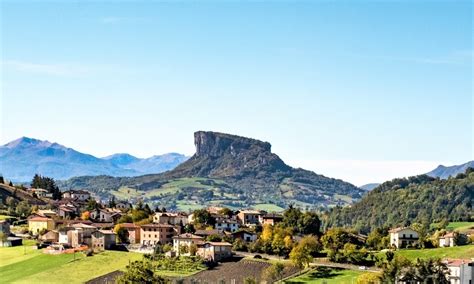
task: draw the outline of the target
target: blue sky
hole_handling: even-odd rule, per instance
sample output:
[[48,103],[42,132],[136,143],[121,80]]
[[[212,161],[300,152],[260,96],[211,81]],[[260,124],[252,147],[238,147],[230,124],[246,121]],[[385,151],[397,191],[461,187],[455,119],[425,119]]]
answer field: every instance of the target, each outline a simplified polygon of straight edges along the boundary
[[0,142],[5,143],[23,135],[58,142],[81,151],[103,156],[118,152],[126,152],[142,157],[171,151],[192,154],[194,150],[192,133],[197,130],[212,130],[252,137],[271,142],[274,151],[290,164],[360,184],[426,172],[440,163],[455,164],[473,159],[472,44],[472,3],[468,1],[323,1],[275,2],[207,1],[201,2],[113,1],[1,1],[1,123]]

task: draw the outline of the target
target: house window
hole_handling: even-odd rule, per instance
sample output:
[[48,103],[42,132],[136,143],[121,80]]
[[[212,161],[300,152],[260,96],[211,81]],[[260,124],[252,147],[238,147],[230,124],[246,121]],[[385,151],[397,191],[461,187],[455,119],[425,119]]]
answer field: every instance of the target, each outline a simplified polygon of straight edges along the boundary
[[404,233],[403,236],[404,239],[406,237]]

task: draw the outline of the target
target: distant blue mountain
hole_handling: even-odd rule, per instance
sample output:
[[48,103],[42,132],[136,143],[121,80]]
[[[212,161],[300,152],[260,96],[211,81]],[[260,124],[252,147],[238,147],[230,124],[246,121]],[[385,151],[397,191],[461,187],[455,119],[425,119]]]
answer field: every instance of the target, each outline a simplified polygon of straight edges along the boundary
[[474,168],[474,161],[470,161],[468,162],[460,165],[448,166],[439,165],[437,168],[427,173],[428,176],[434,177],[438,177],[442,179],[446,179],[451,176],[455,176],[460,173],[464,173],[468,167]]
[[379,183],[368,183],[370,184],[366,184],[358,187],[366,191],[370,191],[374,189],[375,188],[381,184]]
[[143,159],[138,158],[133,156],[129,154],[115,154],[102,159],[109,161],[114,165],[121,168],[138,172],[142,174],[161,173],[172,169],[189,158],[179,153],[168,153],[161,155],[156,155],[149,158]]
[[172,153],[156,156],[145,159],[141,159],[128,154],[117,154],[102,158],[79,152],[73,149],[58,144],[26,137],[22,137],[0,147],[0,174],[9,179],[15,181],[30,181],[35,173],[59,179],[66,179],[77,176],[82,176],[86,175],[91,176],[101,175],[120,176],[135,176],[154,173],[159,173],[172,169],[189,158],[181,154]]

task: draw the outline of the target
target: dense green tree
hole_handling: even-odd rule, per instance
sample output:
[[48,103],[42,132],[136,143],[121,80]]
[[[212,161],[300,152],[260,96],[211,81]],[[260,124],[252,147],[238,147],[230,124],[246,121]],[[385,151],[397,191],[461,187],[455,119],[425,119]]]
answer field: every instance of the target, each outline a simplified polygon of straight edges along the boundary
[[125,223],[132,223],[133,221],[133,220],[132,216],[131,216],[127,214],[126,215],[122,215],[118,220],[117,222],[118,224]]
[[293,228],[296,232],[298,229],[298,225],[299,225],[302,214],[301,210],[299,208],[295,207],[291,204],[290,204],[283,214],[283,218],[282,225],[285,227]]
[[22,217],[26,217],[31,214],[32,209],[30,205],[29,205],[27,201],[22,201],[18,203],[15,209],[15,212],[17,216]]
[[299,232],[306,235],[307,234],[319,235],[320,234],[320,230],[321,222],[317,213],[309,211],[307,211],[301,215],[299,220],[298,223],[298,228]]
[[206,226],[210,225],[212,226],[214,225],[216,220],[215,219],[211,214],[210,212],[209,212],[205,209],[198,209],[193,212],[194,219],[194,223],[197,224]]
[[226,207],[222,208],[220,211],[219,209],[219,214],[224,215],[230,218],[233,214],[233,211],[230,209]]
[[108,206],[110,208],[115,208],[116,205],[115,196],[113,196],[109,199]]
[[380,280],[384,283],[395,283],[396,281],[400,281],[418,283],[435,283],[446,284],[450,283],[447,276],[448,274],[448,266],[439,259],[427,258],[429,259],[418,259],[413,262],[403,257],[394,257],[393,261],[386,262],[383,266],[382,274]]
[[120,224],[119,223],[116,227],[115,233],[117,234],[117,238],[120,243],[128,243],[129,241],[129,237],[128,230],[125,228],[120,226]]
[[61,198],[62,194],[61,193],[53,178],[45,177],[35,174],[35,175],[32,180],[31,185],[32,188],[41,188],[46,190],[50,193],[52,193],[52,198],[56,200],[62,199]]
[[87,202],[86,209],[88,211],[92,211],[96,209],[99,209],[100,207],[100,206],[94,198],[90,198]]
[[117,283],[121,283],[125,284],[134,283],[150,284],[161,283],[167,283],[164,279],[154,274],[154,271],[151,262],[145,260],[143,261],[135,261],[128,265],[124,274],[117,279]]

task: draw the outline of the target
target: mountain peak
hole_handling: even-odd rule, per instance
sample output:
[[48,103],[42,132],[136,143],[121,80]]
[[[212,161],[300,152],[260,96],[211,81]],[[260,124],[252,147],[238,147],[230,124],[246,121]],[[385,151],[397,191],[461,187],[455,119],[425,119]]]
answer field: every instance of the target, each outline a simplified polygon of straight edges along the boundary
[[267,142],[263,142],[259,140],[229,134],[207,131],[198,131],[194,133],[194,141],[196,148],[196,156],[220,157],[229,152],[233,156],[246,151],[253,147],[258,148],[263,152],[271,153],[271,144]]
[[23,147],[40,146],[44,147],[48,147],[53,145],[54,144],[46,140],[45,141],[27,137],[23,136],[24,137],[19,138],[8,143],[3,146],[9,148]]

